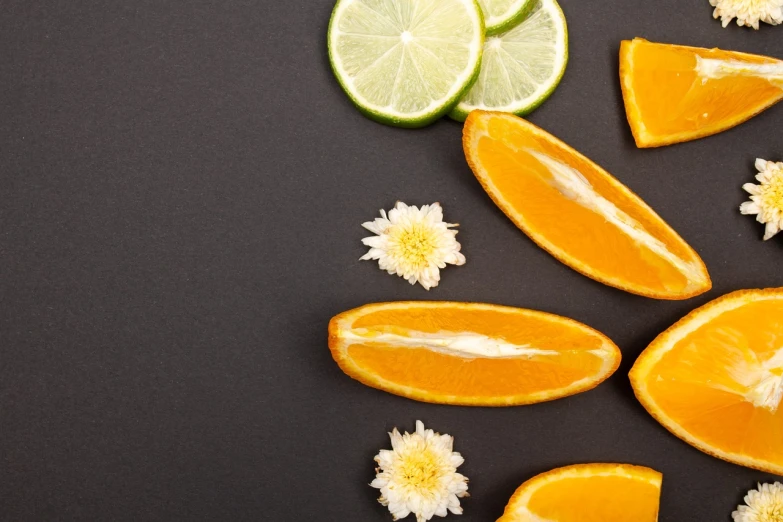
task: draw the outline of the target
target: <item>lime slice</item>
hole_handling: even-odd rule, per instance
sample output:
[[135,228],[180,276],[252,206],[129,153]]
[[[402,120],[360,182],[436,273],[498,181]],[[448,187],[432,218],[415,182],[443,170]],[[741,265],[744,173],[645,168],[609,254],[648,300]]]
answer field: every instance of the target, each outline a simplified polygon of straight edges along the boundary
[[549,97],[560,81],[564,73],[568,59],[567,27],[564,14],[555,0],[535,0],[530,14],[519,25],[503,34],[487,38],[484,47],[483,61],[478,79],[450,115],[454,119],[463,122],[471,110],[478,109],[507,112],[523,115],[530,113]]
[[478,74],[484,40],[484,22],[480,8],[474,0],[338,0],[333,12],[328,31],[329,57],[335,76],[355,105],[368,117],[387,124],[406,127],[418,127],[427,125],[450,111],[464,94]]
[[477,0],[480,6],[484,15],[486,28],[486,35],[495,35],[509,30],[518,24],[526,15],[533,3],[533,0]]

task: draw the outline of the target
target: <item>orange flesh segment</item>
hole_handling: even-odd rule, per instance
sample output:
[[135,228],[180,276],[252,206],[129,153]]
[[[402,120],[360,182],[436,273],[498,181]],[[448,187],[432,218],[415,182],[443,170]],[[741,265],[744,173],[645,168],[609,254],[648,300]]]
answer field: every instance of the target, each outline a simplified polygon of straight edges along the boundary
[[[783,368],[783,300],[755,302],[723,313],[716,319],[694,331],[672,346],[656,365],[647,380],[649,395],[672,421],[705,443],[732,453],[749,453],[758,458],[783,465],[783,408],[779,408],[779,402],[765,407],[753,403],[754,389],[759,386],[762,379],[779,379]],[[777,356],[778,364],[772,359]]]
[[428,310],[412,306],[404,308],[386,308],[372,309],[357,318],[351,326],[355,329],[364,328],[382,332],[391,332],[397,330],[435,334],[441,332],[470,332],[493,337],[499,337],[510,343],[530,344],[543,349],[578,350],[595,350],[602,347],[604,340],[598,335],[586,335],[583,327],[577,323],[543,319],[548,317],[555,318],[538,312],[500,307],[496,309],[472,309],[468,312],[460,307],[445,306]]
[[660,490],[649,482],[618,477],[593,477],[568,479],[543,486],[531,500],[528,507],[532,513],[546,520],[569,522],[573,521],[586,522],[626,521],[631,522],[655,522],[657,518]]
[[661,474],[648,468],[627,465],[605,464],[585,464],[561,468],[538,476],[525,483],[515,492],[499,522],[531,522],[535,521],[558,522],[655,522],[658,516],[661,482]]
[[442,302],[404,302],[369,305],[339,315],[331,320],[329,343],[334,358],[347,374],[371,386],[418,400],[453,404],[482,405],[526,404],[565,396],[592,388],[609,376],[619,364],[620,354],[616,346],[605,336],[576,321],[536,311],[490,305]]
[[470,359],[441,354],[425,348],[396,348],[379,344],[355,344],[348,347],[348,355],[362,368],[386,380],[408,386],[417,387],[424,384],[429,392],[446,395],[485,397],[507,396],[538,393],[565,387],[586,377],[600,372],[604,362],[602,358],[582,350],[571,352],[564,351],[555,356],[535,356],[531,358],[499,359],[477,358]]
[[[603,282],[634,292],[661,298],[684,298],[706,291],[710,286],[709,277],[698,255],[662,220],[636,196],[592,162],[549,135],[518,118],[498,116],[488,113],[477,115],[475,110],[466,124],[466,153],[477,176],[498,205],[532,238],[551,253],[574,268]],[[555,171],[574,172],[590,185],[579,185],[580,194],[576,195],[562,180],[564,176]],[[630,235],[622,225],[629,223],[635,229],[643,231],[644,241]],[[601,210],[593,201],[601,201],[602,208],[611,210]],[[661,246],[669,255],[661,255]]]
[[690,140],[721,132],[754,116],[783,98],[783,78],[774,81],[750,71],[718,78],[707,78],[698,72],[698,58],[752,64],[783,64],[780,60],[745,53],[652,43],[642,39],[636,39],[631,42],[623,42],[621,50],[621,73],[629,121],[639,146],[654,146]]
[[736,291],[696,310],[662,334],[642,353],[631,372],[631,380],[638,398],[656,419],[676,435],[705,452],[735,463],[783,475],[783,289]]

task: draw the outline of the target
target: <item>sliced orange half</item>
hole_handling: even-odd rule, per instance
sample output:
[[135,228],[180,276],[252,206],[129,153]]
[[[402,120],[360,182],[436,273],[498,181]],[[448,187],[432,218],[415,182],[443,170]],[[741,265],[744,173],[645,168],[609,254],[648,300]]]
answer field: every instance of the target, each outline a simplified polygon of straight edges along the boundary
[[502,517],[496,522],[657,522],[658,516],[662,474],[649,468],[624,464],[583,464],[559,468],[539,475],[521,485],[511,498]]
[[696,139],[720,132],[742,123],[783,99],[783,61],[768,57],[738,52],[654,43],[638,38],[631,41],[623,41],[620,50],[620,76],[628,121],[638,147],[656,147]]
[[329,324],[329,347],[336,362],[345,373],[369,386],[416,400],[437,403],[484,406],[503,406],[529,404],[563,397],[591,389],[610,376],[618,368],[621,353],[610,339],[590,327],[573,320],[537,311],[486,304],[451,302],[393,302],[367,305],[335,316]]
[[702,260],[691,247],[636,195],[600,167],[558,139],[519,117],[495,112],[473,111],[465,122],[463,144],[468,163],[481,184],[504,213],[536,243],[568,266],[598,281],[634,293],[659,299],[686,299],[711,289],[711,281]]
[[783,289],[737,291],[717,299],[694,311],[657,337],[638,359],[629,374],[637,397],[649,412],[672,433],[706,453],[745,466],[783,475]]

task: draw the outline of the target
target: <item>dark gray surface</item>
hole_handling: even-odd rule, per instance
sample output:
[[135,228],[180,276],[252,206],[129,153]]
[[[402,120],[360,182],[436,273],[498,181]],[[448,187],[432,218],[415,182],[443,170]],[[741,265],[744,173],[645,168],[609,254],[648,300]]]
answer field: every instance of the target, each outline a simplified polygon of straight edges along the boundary
[[[753,158],[782,159],[779,106],[720,136],[656,150],[636,150],[624,118],[617,75],[619,40],[639,36],[659,41],[734,49],[783,57],[783,28],[722,29],[706,0],[561,0],[569,23],[571,62],[559,90],[530,119],[592,158],[642,196],[703,256],[716,285],[710,293],[685,302],[660,302],[625,294],[578,275],[535,246],[494,206],[468,170],[460,148],[461,126],[447,120],[421,131],[397,130],[366,120],[350,104],[333,79],[326,59],[325,32],[333,0],[279,2],[219,1],[56,2],[4,0],[0,20],[0,478],[0,519],[12,521],[93,520],[262,520],[391,521],[371,487],[374,453],[389,444],[385,432],[396,425],[411,431],[415,420],[455,436],[471,485],[461,522],[494,521],[517,486],[538,472],[575,462],[618,461],[652,466],[664,473],[661,521],[726,521],[747,488],[773,477],[711,458],[670,435],[634,400],[626,374],[637,355],[655,335],[691,309],[732,289],[780,285],[781,239],[762,243],[762,227],[736,210],[745,197],[739,186],[753,179]],[[484,409],[427,405],[369,389],[342,374],[326,350],[326,324],[333,314],[368,302],[399,299],[473,300],[534,308],[573,317],[605,332],[623,349],[623,366],[609,381],[590,393],[531,407]],[[441,287],[428,293],[357,259],[363,254],[361,224],[399,199],[414,205],[441,201],[448,221],[458,222],[467,265],[445,270]]]

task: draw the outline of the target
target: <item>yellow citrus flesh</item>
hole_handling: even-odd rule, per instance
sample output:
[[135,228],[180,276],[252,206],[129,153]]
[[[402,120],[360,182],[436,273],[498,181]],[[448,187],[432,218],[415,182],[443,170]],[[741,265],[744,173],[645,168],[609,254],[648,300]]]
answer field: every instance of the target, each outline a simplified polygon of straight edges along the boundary
[[783,61],[767,57],[736,52],[654,43],[638,38],[631,41],[622,41],[620,53],[620,75],[627,116],[638,147],[655,147],[700,138],[726,130],[743,122],[783,99]]
[[449,302],[398,302],[367,305],[338,315],[331,320],[329,327],[329,347],[336,362],[346,374],[372,387],[421,401],[451,404],[498,406],[526,404],[559,398],[591,389],[610,376],[620,364],[620,351],[606,336],[576,321],[543,312],[485,304]]
[[538,244],[557,258],[581,273],[604,283],[633,293],[661,299],[684,299],[707,291],[712,286],[706,267],[692,248],[636,195],[600,167],[556,138],[521,118],[497,112],[473,111],[465,122],[463,145],[467,159],[474,173],[489,195],[514,223]]
[[583,464],[559,468],[537,476],[521,485],[511,498],[499,522],[657,522],[662,477],[660,473],[649,468],[624,464]]
[[783,347],[783,289],[736,291],[697,309],[660,335],[640,356],[630,374],[635,393],[647,410],[668,429],[682,439],[709,454],[739,464],[783,475]]

